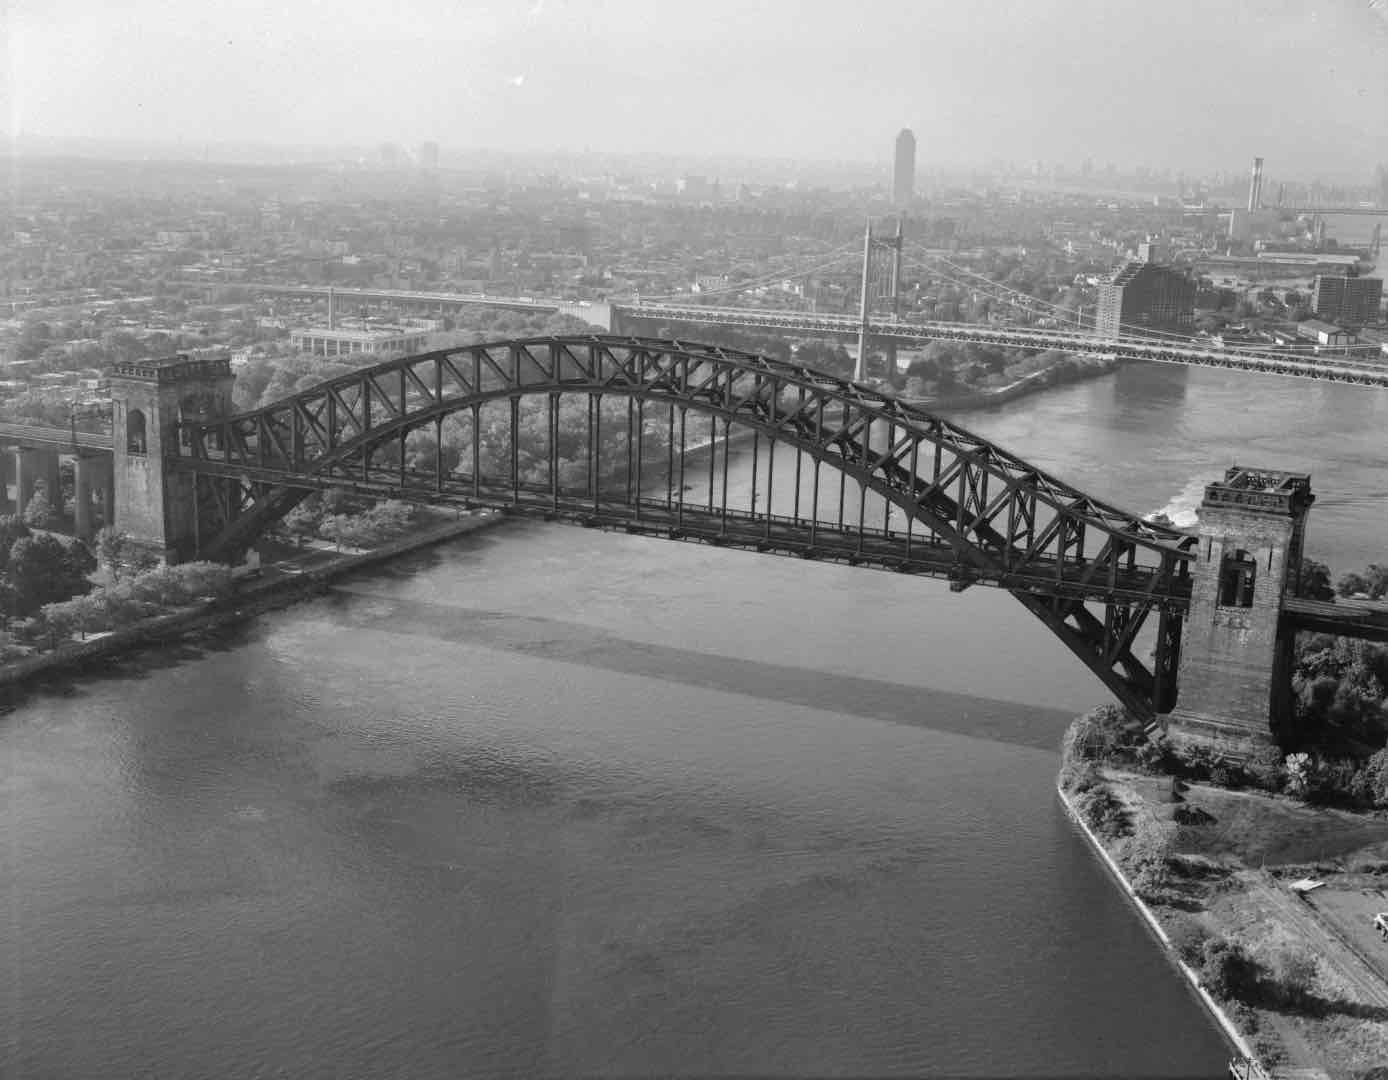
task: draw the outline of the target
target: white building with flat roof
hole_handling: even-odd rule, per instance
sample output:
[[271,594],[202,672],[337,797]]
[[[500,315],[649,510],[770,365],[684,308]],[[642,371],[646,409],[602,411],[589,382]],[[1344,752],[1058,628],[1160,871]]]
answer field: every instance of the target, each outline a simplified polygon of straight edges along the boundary
[[299,351],[322,356],[335,356],[359,353],[377,354],[403,352],[408,353],[423,351],[428,334],[424,331],[391,327],[379,327],[370,329],[340,329],[310,328],[294,330],[290,336],[291,346]]

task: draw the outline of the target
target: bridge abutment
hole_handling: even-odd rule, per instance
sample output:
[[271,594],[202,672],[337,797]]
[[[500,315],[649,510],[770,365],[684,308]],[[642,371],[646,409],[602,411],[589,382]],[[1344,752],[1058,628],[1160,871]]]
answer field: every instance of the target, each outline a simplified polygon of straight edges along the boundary
[[1201,743],[1242,758],[1274,744],[1291,723],[1290,674],[1295,635],[1282,617],[1283,600],[1294,589],[1301,562],[1307,514],[1313,501],[1308,475],[1233,467],[1221,481],[1208,485],[1200,509],[1199,544],[1180,656],[1178,704],[1167,718],[1167,731],[1174,743]]
[[196,521],[194,478],[172,468],[179,454],[177,427],[180,421],[209,421],[231,414],[234,377],[227,357],[195,358],[182,355],[173,358],[116,365],[110,379],[113,414],[113,491],[114,526],[166,562],[178,562],[192,557],[195,549]]

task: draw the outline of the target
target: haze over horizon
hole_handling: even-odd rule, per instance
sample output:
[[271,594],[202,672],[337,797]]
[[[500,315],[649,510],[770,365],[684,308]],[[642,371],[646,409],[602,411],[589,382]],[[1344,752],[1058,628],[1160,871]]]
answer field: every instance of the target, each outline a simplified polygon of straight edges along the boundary
[[1277,174],[1367,177],[1388,154],[1388,11],[1380,0],[1278,0],[1222,6],[1169,0],[1157,7],[1137,0],[978,0],[970,5],[916,0],[874,0],[869,21],[862,6],[768,0],[756,6],[721,0],[679,7],[630,0],[418,0],[389,14],[355,0],[279,5],[259,0],[229,0],[186,15],[146,0],[114,6],[87,0],[9,0],[0,21],[7,29],[8,76],[0,75],[0,113],[11,136],[98,137],[157,142],[364,145],[385,141],[529,152],[572,151],[882,161],[899,126],[915,129],[921,168],[997,160],[1214,168],[1238,166],[1259,154]]

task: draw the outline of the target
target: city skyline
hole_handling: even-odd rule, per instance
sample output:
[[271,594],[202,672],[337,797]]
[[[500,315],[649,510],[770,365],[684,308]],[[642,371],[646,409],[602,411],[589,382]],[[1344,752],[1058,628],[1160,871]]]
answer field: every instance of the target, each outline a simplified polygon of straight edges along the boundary
[[[1372,173],[1388,135],[1381,103],[1388,99],[1388,17],[1368,0],[1342,0],[1310,9],[1282,0],[1257,8],[1205,9],[1191,0],[1173,0],[1158,25],[1135,1],[1103,6],[1095,0],[1045,0],[1022,7],[1002,0],[970,6],[883,4],[879,21],[891,34],[862,26],[859,12],[795,7],[781,0],[748,10],[717,0],[694,11],[650,11],[630,0],[581,5],[563,0],[471,4],[461,11],[430,0],[417,0],[408,19],[382,25],[363,6],[338,4],[329,21],[314,7],[290,11],[247,0],[199,12],[199,26],[176,22],[145,0],[115,11],[81,0],[10,0],[10,76],[0,86],[10,136],[93,136],[191,144],[230,142],[318,145],[391,141],[518,152],[579,151],[884,161],[884,132],[911,127],[925,168],[993,160],[1108,161],[1216,169],[1263,155],[1280,175],[1358,176]],[[864,126],[862,115],[894,118]],[[1277,70],[1275,95],[1266,76]]]

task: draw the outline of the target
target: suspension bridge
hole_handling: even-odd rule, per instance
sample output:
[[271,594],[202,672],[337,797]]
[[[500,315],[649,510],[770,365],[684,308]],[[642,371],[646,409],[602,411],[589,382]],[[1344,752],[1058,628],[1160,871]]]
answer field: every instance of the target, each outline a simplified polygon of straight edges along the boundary
[[[806,337],[857,339],[856,381],[866,381],[868,355],[873,344],[882,344],[892,365],[897,347],[947,340],[1038,352],[1055,351],[1217,368],[1381,387],[1388,386],[1388,355],[1379,344],[1340,347],[1333,350],[1220,342],[1196,335],[1119,322],[1117,333],[1096,331],[1081,312],[1037,298],[980,274],[939,253],[908,254],[899,219],[894,234],[878,235],[869,223],[861,249],[842,248],[817,258],[814,265],[789,268],[712,291],[596,301],[570,300],[426,291],[264,283],[236,283],[255,292],[327,298],[331,326],[336,306],[344,302],[379,303],[444,311],[475,307],[573,316],[606,333],[649,335],[654,328],[724,326]],[[906,273],[926,274],[946,287],[1005,306],[1012,314],[1002,325],[902,317],[902,284]],[[776,306],[727,303],[789,283],[810,281],[862,261],[858,312],[818,312],[784,304]],[[1025,325],[1040,319],[1052,326]]]

